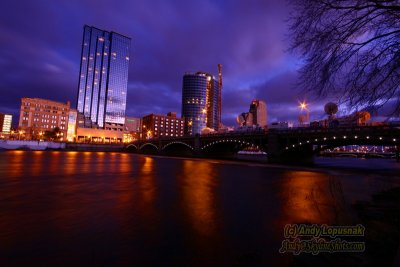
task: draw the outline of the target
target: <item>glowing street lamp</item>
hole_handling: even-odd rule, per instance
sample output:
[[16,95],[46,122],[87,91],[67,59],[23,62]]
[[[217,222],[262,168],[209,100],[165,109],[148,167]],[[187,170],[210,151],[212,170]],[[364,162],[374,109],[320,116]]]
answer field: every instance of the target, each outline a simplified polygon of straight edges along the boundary
[[19,133],[19,140],[21,140],[21,135],[25,134],[24,133],[24,131],[23,130],[19,130],[18,135]]
[[152,138],[152,134],[151,130],[148,130],[147,133],[147,139],[151,139]]
[[307,110],[308,112],[308,104],[304,101],[299,103],[299,108],[302,110],[300,111]]
[[309,112],[308,106],[309,104],[304,101],[303,102],[299,102],[299,106],[297,107],[299,107],[301,112],[305,110],[306,112],[306,116],[304,119],[303,115],[300,115],[299,118],[300,124],[304,124],[302,123],[306,122],[310,120],[310,110]]

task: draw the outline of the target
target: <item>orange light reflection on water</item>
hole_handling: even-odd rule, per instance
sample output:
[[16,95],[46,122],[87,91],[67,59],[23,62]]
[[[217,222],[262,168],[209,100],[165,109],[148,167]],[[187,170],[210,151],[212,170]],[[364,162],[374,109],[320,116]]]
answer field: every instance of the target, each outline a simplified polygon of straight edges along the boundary
[[205,162],[188,160],[183,160],[183,171],[180,179],[183,185],[183,202],[188,213],[194,228],[199,234],[207,236],[214,234],[216,228],[215,215],[215,194],[214,190],[217,185],[215,178],[216,176],[215,169],[209,162]]
[[154,199],[156,188],[154,178],[154,159],[150,157],[145,157],[144,159],[144,163],[141,168],[140,171],[140,177],[138,183],[142,197],[142,202],[143,200],[145,205],[151,203]]
[[73,151],[64,152],[66,153],[66,159],[64,163],[64,171],[67,176],[70,176],[76,173],[76,164],[78,160],[79,156],[79,152]]
[[336,215],[344,213],[345,206],[344,199],[342,194],[340,182],[329,175],[316,172],[300,171],[291,171],[286,173],[282,180],[281,185],[280,199],[282,200],[282,215],[281,224],[303,223],[332,224],[344,220]]
[[105,163],[105,158],[106,160],[107,156],[105,152],[93,152],[91,156],[93,161],[94,159],[96,163],[95,164],[92,168],[92,172],[97,172],[100,176],[108,167]]
[[32,162],[30,165],[29,170],[32,176],[37,176],[41,175],[44,166],[43,161],[43,156],[44,151],[33,151],[31,157]]
[[48,172],[52,174],[54,174],[58,173],[62,174],[64,173],[60,173],[60,169],[62,169],[63,162],[60,161],[60,159],[63,155],[62,152],[57,151],[53,151],[52,150],[49,164],[50,165],[45,167],[47,168],[46,172]]
[[10,165],[14,167],[12,168],[7,168],[9,175],[6,175],[6,177],[16,177],[21,176],[24,166],[24,159],[26,152],[27,151],[21,151],[15,150],[17,151],[11,151],[7,153],[9,153],[10,161]]
[[[129,175],[132,169],[129,158],[126,154],[121,154],[121,158],[119,166],[119,174],[116,178],[115,184],[115,188],[117,191],[118,196],[117,197],[119,202],[118,204],[120,208],[117,210],[124,210],[128,206],[132,205],[133,201],[134,191],[134,179]],[[123,217],[123,214],[120,216]]]

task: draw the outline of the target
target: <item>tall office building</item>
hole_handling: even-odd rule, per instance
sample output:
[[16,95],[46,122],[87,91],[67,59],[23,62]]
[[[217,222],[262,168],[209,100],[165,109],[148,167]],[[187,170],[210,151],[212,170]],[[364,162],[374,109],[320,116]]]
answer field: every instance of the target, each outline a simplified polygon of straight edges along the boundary
[[256,125],[260,127],[265,127],[267,124],[267,109],[266,104],[264,101],[258,100],[253,100],[250,105],[249,113],[251,113],[253,117],[253,125]]
[[130,38],[114,32],[109,32],[85,25],[84,28],[81,57],[77,107],[78,112],[83,114],[85,120],[84,127],[101,128],[112,130],[121,130],[122,132],[125,118],[128,76],[130,43]]
[[200,134],[203,128],[207,127],[216,130],[218,130],[220,124],[219,113],[219,100],[220,96],[219,91],[219,83],[217,79],[209,73],[202,72],[198,72],[193,74],[189,73],[183,76],[182,98],[182,116],[185,120],[185,134],[191,135]]

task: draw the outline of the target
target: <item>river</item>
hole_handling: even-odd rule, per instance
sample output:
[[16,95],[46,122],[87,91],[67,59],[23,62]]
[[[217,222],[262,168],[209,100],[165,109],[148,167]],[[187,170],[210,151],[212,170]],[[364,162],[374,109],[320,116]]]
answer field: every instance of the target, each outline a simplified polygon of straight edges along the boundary
[[[399,175],[376,174],[372,171],[351,171],[331,168],[336,159],[324,159],[319,168],[284,167],[257,163],[196,159],[157,157],[122,153],[41,151],[8,151],[0,153],[0,266],[248,266],[289,265],[293,256],[278,253],[282,241],[284,224],[293,223],[316,223],[341,224],[357,221],[351,205],[360,200],[368,200],[372,193],[400,185]],[[358,159],[353,159],[351,166],[361,165],[371,166],[381,161],[372,160],[366,163]],[[399,168],[399,164],[389,161],[390,167]]]

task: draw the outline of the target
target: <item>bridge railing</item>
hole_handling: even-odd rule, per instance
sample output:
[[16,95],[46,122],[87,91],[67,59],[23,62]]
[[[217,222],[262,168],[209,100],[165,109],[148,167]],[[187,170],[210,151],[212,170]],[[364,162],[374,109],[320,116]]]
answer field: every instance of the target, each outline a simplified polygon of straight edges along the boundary
[[285,134],[289,135],[294,134],[313,134],[328,133],[326,134],[333,133],[344,133],[367,132],[375,133],[384,132],[395,131],[400,132],[400,127],[392,126],[356,126],[354,127],[347,127],[325,128],[319,128],[305,127],[286,129],[270,129],[269,131],[270,133]]

